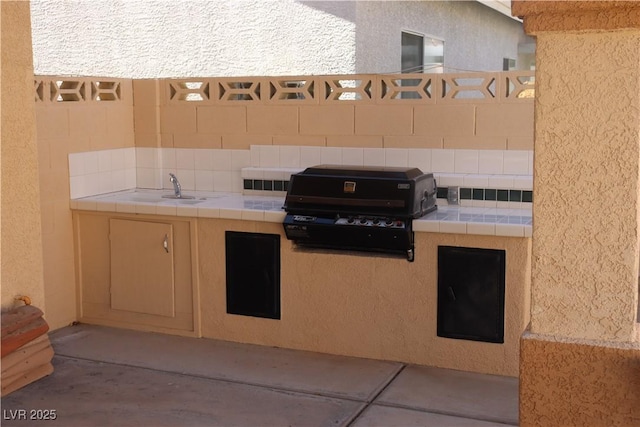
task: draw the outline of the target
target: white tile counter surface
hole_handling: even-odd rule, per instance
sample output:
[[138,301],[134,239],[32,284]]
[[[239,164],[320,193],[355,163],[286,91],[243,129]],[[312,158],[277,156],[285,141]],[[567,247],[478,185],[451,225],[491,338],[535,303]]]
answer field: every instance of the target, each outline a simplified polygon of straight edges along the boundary
[[461,234],[491,235],[517,237],[531,237],[532,229],[532,216],[531,209],[523,208],[490,208],[447,206],[438,206],[438,210],[413,221],[413,229],[417,232],[433,232]]
[[[170,190],[133,189],[128,190],[75,199],[70,200],[70,209],[93,211],[209,218],[238,219],[281,223],[285,216],[282,197],[243,195],[239,193],[230,193],[199,191],[186,191],[182,192],[195,198],[179,200],[161,197],[174,193]],[[414,232],[431,232],[519,237],[531,237],[532,209],[462,207],[456,206],[439,206],[437,210],[413,222]]]

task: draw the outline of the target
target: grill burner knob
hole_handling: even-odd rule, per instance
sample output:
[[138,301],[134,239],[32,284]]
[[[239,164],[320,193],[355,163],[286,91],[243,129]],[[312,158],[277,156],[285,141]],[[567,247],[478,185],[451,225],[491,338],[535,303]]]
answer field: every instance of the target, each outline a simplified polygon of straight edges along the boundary
[[359,222],[362,224],[366,224],[367,223],[367,219],[365,218],[361,218]]
[[351,218],[348,218],[347,222],[351,224],[352,223],[354,223],[355,219],[353,217],[349,217]]
[[391,219],[387,219],[385,222],[386,225],[390,225],[394,223],[393,222]]
[[378,219],[374,219],[373,222],[374,226],[375,225],[379,224],[380,220]]

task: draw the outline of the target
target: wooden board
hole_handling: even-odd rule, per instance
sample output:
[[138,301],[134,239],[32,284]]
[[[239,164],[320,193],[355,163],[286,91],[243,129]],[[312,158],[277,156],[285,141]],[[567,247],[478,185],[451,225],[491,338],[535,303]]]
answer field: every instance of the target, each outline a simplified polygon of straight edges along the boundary
[[38,318],[43,316],[43,312],[38,308],[31,305],[22,306],[5,313],[1,314],[1,335],[2,339],[9,334],[22,328]]
[[1,343],[1,357],[8,355],[27,343],[44,334],[50,329],[44,318],[40,317],[23,327],[2,338]]
[[6,371],[13,367],[15,365],[30,357],[34,354],[44,349],[52,347],[47,334],[45,334],[24,345],[1,359],[2,376],[4,376]]
[[7,395],[12,392],[48,375],[50,375],[53,371],[53,366],[50,362],[43,365],[37,367],[25,374],[20,376],[14,381],[10,383],[5,383],[3,380],[2,385],[1,396],[3,397]]
[[5,370],[4,364],[1,377],[2,383],[10,383],[16,380],[19,376],[27,373],[35,367],[45,364],[51,361],[54,355],[53,347],[49,346],[25,358],[18,363]]

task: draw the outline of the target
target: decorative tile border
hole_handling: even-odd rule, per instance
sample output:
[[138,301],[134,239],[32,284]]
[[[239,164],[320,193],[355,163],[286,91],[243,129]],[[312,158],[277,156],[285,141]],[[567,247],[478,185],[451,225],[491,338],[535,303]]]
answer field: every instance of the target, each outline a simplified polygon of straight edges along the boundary
[[508,189],[476,188],[459,188],[459,196],[460,200],[481,200],[507,202],[532,202],[533,196],[533,192],[529,190]]
[[[465,201],[507,202],[522,203],[533,203],[533,190],[509,189],[481,188],[469,188],[463,187],[458,189],[458,199],[460,204],[465,204]],[[442,201],[447,201],[449,197],[449,187],[438,187],[436,197]]]
[[249,179],[243,179],[243,190],[253,190],[269,192],[285,192],[288,190],[289,180],[271,180]]

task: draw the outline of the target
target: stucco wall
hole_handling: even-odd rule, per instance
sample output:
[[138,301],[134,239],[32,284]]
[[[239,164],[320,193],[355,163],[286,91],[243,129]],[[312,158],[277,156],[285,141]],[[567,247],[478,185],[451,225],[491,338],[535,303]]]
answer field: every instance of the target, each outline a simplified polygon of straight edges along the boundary
[[1,301],[3,311],[15,304],[14,297],[25,295],[32,299],[33,304],[46,311],[44,298],[40,209],[40,196],[38,176],[38,154],[36,142],[30,26],[29,17],[29,4],[25,2],[3,2],[1,4],[1,50],[2,62],[1,81],[2,85],[1,162],[1,190],[2,194],[1,217],[1,278],[2,282]]
[[62,2],[55,0],[32,0],[34,63],[36,74],[123,77],[127,78],[371,73],[400,71],[401,33],[404,29],[445,39],[445,65],[468,70],[502,70],[502,57],[517,58],[517,46],[525,37],[519,22],[476,2],[449,2],[415,1],[403,2],[303,1],[299,0],[195,1],[114,0]]
[[[392,360],[470,371],[513,376],[518,376],[519,338],[529,320],[530,239],[492,236],[458,235],[439,233],[416,233],[416,262],[410,263],[403,259],[299,251],[284,237],[281,224],[231,220],[198,219],[198,269],[202,336],[211,338],[379,359]],[[497,344],[437,337],[437,251],[439,245],[496,249],[504,249],[506,253],[505,314],[505,344]],[[226,230],[281,234],[281,293],[282,321],[227,314],[225,305],[226,285],[224,247]]]
[[55,0],[32,0],[34,64],[36,74],[125,77],[129,78],[211,76],[347,73],[354,72],[355,25],[353,21],[353,4],[342,2],[326,5],[321,9],[292,0],[278,1],[134,1],[112,0],[62,2]]
[[[78,210],[74,215],[79,228],[80,257],[87,263],[80,276],[83,301],[80,321],[89,323],[240,342],[377,359],[392,360],[468,371],[511,376],[518,376],[520,337],[529,320],[530,259],[531,239],[525,238],[416,232],[416,262],[409,263],[405,259],[357,254],[339,254],[320,251],[300,251],[284,236],[282,224],[241,220],[199,218],[195,219],[138,214],[82,212]],[[438,245],[505,250],[506,260],[504,306],[504,343],[495,343],[437,337]],[[144,311],[111,310],[110,296],[109,217],[169,223],[175,226],[174,243],[181,241],[181,247],[174,246],[176,273],[176,316],[154,316]],[[229,314],[227,310],[225,231],[259,232],[280,236],[280,292],[281,319],[275,319]],[[193,277],[194,316],[184,308],[185,285],[190,284]],[[184,255],[193,259],[193,275],[185,274]]]

